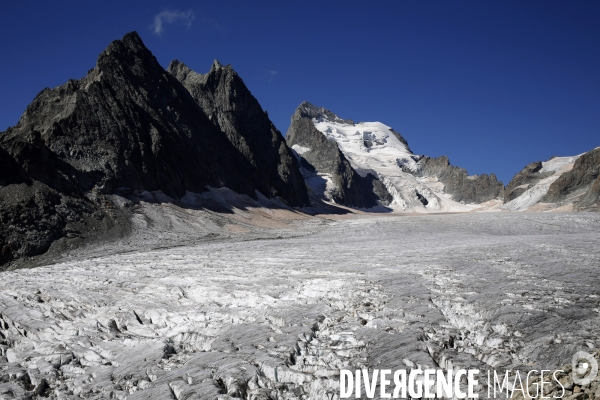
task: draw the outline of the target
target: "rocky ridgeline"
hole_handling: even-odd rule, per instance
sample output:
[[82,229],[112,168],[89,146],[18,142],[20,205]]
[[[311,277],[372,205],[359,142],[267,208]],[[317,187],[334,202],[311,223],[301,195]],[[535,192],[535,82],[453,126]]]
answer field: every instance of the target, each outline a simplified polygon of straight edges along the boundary
[[171,70],[177,77],[164,70],[136,33],[131,33],[109,45],[99,56],[95,67],[82,79],[69,81],[61,86],[41,91],[27,108],[17,125],[0,134],[0,264],[46,252],[53,243],[71,242],[109,232],[118,235],[127,230],[127,216],[119,214],[106,196],[114,193],[124,195],[142,191],[161,191],[172,199],[179,199],[188,192],[202,192],[207,187],[226,187],[256,199],[258,189],[265,196],[279,196],[291,206],[309,205],[308,195],[296,161],[283,139],[240,79],[230,67],[220,68],[217,63],[206,77],[206,82],[195,86],[191,71],[185,73],[183,64],[173,63]]
[[539,203],[547,209],[568,206],[577,211],[600,211],[600,147],[578,156],[568,157],[553,157],[549,160],[544,162],[537,161],[529,164],[514,177],[505,188],[503,194],[505,209],[519,210],[531,208]]
[[583,193],[581,197],[575,202],[575,207],[580,210],[591,209],[596,211],[600,210],[600,148],[597,148],[580,156],[574,164],[573,169],[561,175],[550,187],[543,201],[552,202],[559,202],[565,199],[570,195],[574,193]]
[[525,192],[526,190],[534,185],[542,179],[550,176],[554,173],[549,171],[547,172],[539,173],[543,166],[541,161],[537,161],[527,165],[524,169],[517,173],[509,183],[504,190],[503,197],[505,203],[515,199]]
[[237,73],[229,66],[223,66],[216,60],[208,73],[204,75],[198,74],[176,59],[169,66],[167,70],[184,85],[215,127],[226,134],[231,144],[237,148],[252,169],[253,174],[257,177],[254,186],[262,193],[281,196],[293,205],[307,205],[308,197],[299,168],[298,162],[279,131],[275,127]]
[[469,176],[465,169],[450,164],[448,157],[444,156],[436,158],[432,158],[425,156],[418,161],[419,168],[414,175],[426,177],[434,177],[444,184],[444,192],[451,195],[453,200],[466,203],[482,203],[496,198],[502,193],[503,187],[502,182],[498,181],[495,174],[486,174]]
[[[493,175],[469,176],[466,170],[450,165],[447,157],[432,158],[414,155],[403,137],[391,128],[377,123],[369,125],[356,124],[351,120],[343,119],[326,109],[304,102],[297,109],[292,117],[286,139],[289,146],[295,149],[303,168],[304,175],[309,187],[317,174],[331,179],[331,187],[327,186],[328,194],[335,202],[349,206],[370,207],[380,204],[387,206],[394,201],[391,207],[411,212],[415,207],[425,207],[432,210],[441,211],[438,186],[441,181],[443,187],[442,193],[450,195],[455,202],[470,203],[482,203],[500,196],[504,185]],[[315,124],[322,121],[331,122],[335,128],[326,128],[334,131],[340,127],[357,131],[350,137],[333,139],[318,129]],[[351,154],[342,149],[349,140],[359,143],[353,149],[356,154]],[[373,129],[384,129],[384,134],[373,134]],[[390,161],[391,154],[396,154],[395,159]],[[396,140],[400,143],[394,145],[389,142]],[[361,162],[360,166],[356,166],[356,161]]]

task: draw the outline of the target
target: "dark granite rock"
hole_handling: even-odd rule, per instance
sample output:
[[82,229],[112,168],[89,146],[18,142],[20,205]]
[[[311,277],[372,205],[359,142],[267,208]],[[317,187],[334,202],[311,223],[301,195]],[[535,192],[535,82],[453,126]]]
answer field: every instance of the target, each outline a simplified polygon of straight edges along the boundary
[[[202,192],[207,185],[215,187],[225,186],[237,192],[255,198],[257,189],[267,196],[280,195],[292,205],[308,205],[308,196],[293,156],[254,99],[244,95],[240,102],[232,101],[232,108],[239,108],[239,113],[223,119],[232,123],[250,147],[246,153],[232,139],[233,130],[212,122],[181,82],[163,69],[135,32],[109,45],[99,56],[95,67],[82,79],[69,81],[61,86],[41,91],[27,108],[17,125],[0,134],[0,264],[22,257],[41,254],[60,239],[102,235],[114,228],[120,231],[127,228],[127,216],[111,205],[108,195],[141,191],[161,191],[172,198],[181,198],[187,191]],[[230,93],[214,96],[216,106],[224,106]],[[216,116],[231,113],[232,109],[218,109]],[[242,89],[242,82],[233,88],[233,96]],[[255,155],[261,149],[267,156]]]
[[229,140],[240,152],[252,170],[246,172],[251,173],[254,187],[266,195],[279,195],[293,206],[305,206],[309,204],[307,191],[299,168],[299,164],[280,133],[275,127],[237,73],[229,66],[223,66],[215,60],[209,72],[203,75],[195,72],[179,61],[175,60],[168,66],[168,72],[183,84],[216,128],[224,132]]
[[515,199],[528,189],[533,186],[539,181],[553,174],[553,171],[549,171],[544,173],[540,173],[542,166],[542,162],[538,161],[529,164],[516,174],[503,191],[503,198],[504,204]]
[[38,131],[31,131],[21,135],[2,135],[0,145],[0,165],[2,169],[0,173],[0,265],[25,257],[38,255],[47,251],[51,244],[62,238],[68,238],[72,241],[81,241],[92,234],[111,231],[115,226],[118,216],[106,208],[111,204],[96,194],[96,201],[89,200],[91,196],[86,197],[78,185],[78,171],[55,155],[43,142]]
[[424,176],[435,177],[444,184],[444,192],[450,194],[455,201],[467,203],[482,203],[498,197],[501,193],[503,188],[502,182],[498,181],[495,174],[487,175],[488,174],[469,176],[465,169],[451,165],[448,158],[445,155],[437,158],[432,158],[425,156],[418,160],[418,164],[419,168],[417,172],[407,171],[419,176]]
[[598,181],[600,172],[600,148],[597,148],[580,156],[575,162],[573,168],[569,171],[564,173],[555,181],[551,184],[546,196],[541,200],[544,202],[554,203],[559,202],[565,199],[569,196],[578,192],[583,192],[582,197],[576,201],[575,206],[578,209],[597,209],[599,204],[599,194],[598,190],[600,185]]
[[43,90],[27,108],[18,125],[3,134],[4,141],[14,137],[23,137],[37,132],[48,150],[76,176],[75,182],[82,190],[97,190],[109,194],[121,187],[144,190],[160,190],[172,197],[182,197],[186,190],[200,192],[207,185],[228,187],[238,192],[255,196],[248,163],[204,114],[185,88],[161,67],[135,32],[112,44],[99,55],[96,67],[84,78],[78,81],[72,80],[57,88]]
[[323,133],[316,129],[312,120],[314,118],[323,118],[340,123],[353,124],[351,120],[344,120],[327,110],[313,105],[304,101],[297,109],[291,119],[291,124],[286,135],[287,144],[291,147],[297,145],[311,149],[298,155],[306,175],[316,175],[316,172],[330,174],[334,188],[331,193],[332,199],[338,204],[354,207],[369,208],[382,204],[389,204],[393,199],[381,181],[370,173],[364,178],[356,172],[339,148],[336,142],[328,139]]

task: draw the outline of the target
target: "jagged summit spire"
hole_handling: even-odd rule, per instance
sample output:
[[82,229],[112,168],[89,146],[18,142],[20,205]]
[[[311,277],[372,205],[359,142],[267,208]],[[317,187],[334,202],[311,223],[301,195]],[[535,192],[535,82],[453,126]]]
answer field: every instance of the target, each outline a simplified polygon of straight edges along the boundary
[[309,102],[305,101],[298,106],[296,111],[292,117],[292,120],[306,117],[309,118],[325,119],[334,122],[342,123],[347,124],[355,124],[352,120],[343,119],[338,116],[329,110],[322,107],[318,107]]
[[178,79],[182,80],[186,79],[191,76],[196,76],[201,77],[201,75],[196,73],[192,70],[185,64],[176,59],[170,62],[167,68],[167,72]]
[[155,57],[149,49],[145,45],[138,33],[134,31],[124,35],[122,39],[111,42],[99,55],[97,59],[96,66],[98,71],[108,70],[109,73],[119,73],[126,69],[134,74],[142,73],[142,71],[154,71],[154,73],[161,73],[164,71]]
[[188,69],[190,68],[182,62],[176,59],[175,59],[171,61],[167,69],[167,70],[183,68]]
[[122,39],[111,42],[107,47],[100,55],[100,57],[113,53],[117,53],[121,52],[127,48],[137,53],[141,50],[149,51],[144,44],[141,38],[137,32],[133,31],[124,35]]
[[137,31],[133,31],[128,33],[123,36],[122,41],[127,44],[142,44],[143,46],[143,42]]
[[211,70],[217,70],[224,67],[223,66],[217,59],[214,59],[213,63],[211,67]]

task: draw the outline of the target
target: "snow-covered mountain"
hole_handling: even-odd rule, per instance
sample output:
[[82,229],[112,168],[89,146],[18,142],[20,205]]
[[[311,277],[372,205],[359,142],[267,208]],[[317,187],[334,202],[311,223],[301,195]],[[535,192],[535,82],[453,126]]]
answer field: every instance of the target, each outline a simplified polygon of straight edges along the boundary
[[[296,153],[304,168],[303,173],[308,186],[318,195],[330,200],[337,201],[350,206],[357,205],[336,195],[341,190],[336,179],[336,171],[323,167],[323,155],[316,157],[324,143],[330,146],[334,142],[340,152],[359,176],[364,178],[371,176],[381,182],[388,194],[385,201],[380,195],[380,204],[393,210],[423,212],[458,211],[469,211],[480,207],[479,203],[494,199],[501,193],[502,185],[494,176],[468,176],[465,170],[451,166],[446,158],[434,159],[413,154],[404,138],[390,127],[380,122],[362,122],[358,123],[340,118],[331,111],[303,102],[294,113],[286,139],[289,145]],[[473,195],[479,192],[482,185],[485,193],[480,196]],[[454,191],[446,190],[453,186]]]

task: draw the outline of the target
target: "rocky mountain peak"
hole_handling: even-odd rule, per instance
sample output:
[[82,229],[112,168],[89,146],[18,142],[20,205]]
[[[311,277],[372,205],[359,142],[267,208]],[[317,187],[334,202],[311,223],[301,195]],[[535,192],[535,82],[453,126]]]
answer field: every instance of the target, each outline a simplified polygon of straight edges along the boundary
[[211,67],[211,71],[215,70],[215,71],[220,69],[223,68],[223,65],[216,59],[215,58]]
[[186,65],[178,60],[174,59],[168,66],[167,70],[172,76],[176,77],[180,77],[185,80],[189,75],[195,75],[202,76],[193,71]]
[[115,63],[128,65],[130,68],[134,67],[141,68],[142,66],[149,67],[154,67],[159,66],[158,61],[146,47],[137,32],[132,32],[125,35],[122,39],[111,42],[104,51],[102,51],[98,57],[97,63],[97,67],[100,71],[115,65]]
[[[279,196],[291,206],[309,205],[308,195],[296,161],[282,138],[256,100],[231,68],[214,63],[210,73],[202,76],[176,60],[170,66],[171,74],[164,70],[134,31],[113,42],[99,55],[95,67],[82,79],[69,81],[55,88],[42,90],[27,108],[17,125],[0,134],[0,165],[6,168],[0,177],[0,211],[0,232],[0,264],[19,257],[39,254],[47,250],[54,241],[65,237],[70,230],[101,232],[121,216],[105,210],[106,196],[119,195],[128,196],[144,192],[161,192],[176,201],[190,192],[199,193],[209,187],[224,187],[257,199],[257,191],[268,197]],[[19,221],[10,216],[26,216]],[[119,225],[128,223],[120,220]]]
[[343,119],[341,118],[329,110],[322,107],[318,107],[306,101],[303,101],[296,110],[292,117],[292,121],[297,120],[303,118],[308,118],[313,119],[313,118],[326,120],[343,124],[354,124],[353,120]]
[[[413,154],[404,138],[390,127],[380,122],[355,122],[344,120],[330,111],[307,102],[303,102],[294,113],[286,139],[302,160],[302,164],[309,173],[305,173],[308,184],[317,180],[314,174],[332,180],[318,186],[314,184],[315,189],[333,187],[352,188],[352,183],[357,182],[371,174],[385,187],[386,191],[380,190],[376,195],[383,204],[390,196],[394,198],[392,206],[405,211],[425,207],[431,210],[458,209],[468,209],[457,203],[481,203],[497,197],[504,186],[493,175],[469,176],[466,170],[451,165],[447,156],[434,159]],[[354,196],[346,189],[324,195],[344,205],[357,205],[359,196]],[[453,203],[449,202],[448,197],[439,195],[440,190],[452,196]],[[350,178],[355,172],[360,178]],[[348,161],[348,169],[342,166]],[[436,183],[430,186],[429,181]]]
[[230,65],[224,66],[215,60],[209,72],[203,75],[193,71],[179,61],[171,63],[168,70],[188,91],[215,127],[224,132],[232,145],[237,148],[250,165],[254,174],[264,176],[266,180],[257,185],[258,190],[271,194],[278,194],[287,200],[291,205],[308,205],[308,197],[302,176],[299,172],[299,164],[286,144],[281,134],[269,119],[267,114],[239,76]]

